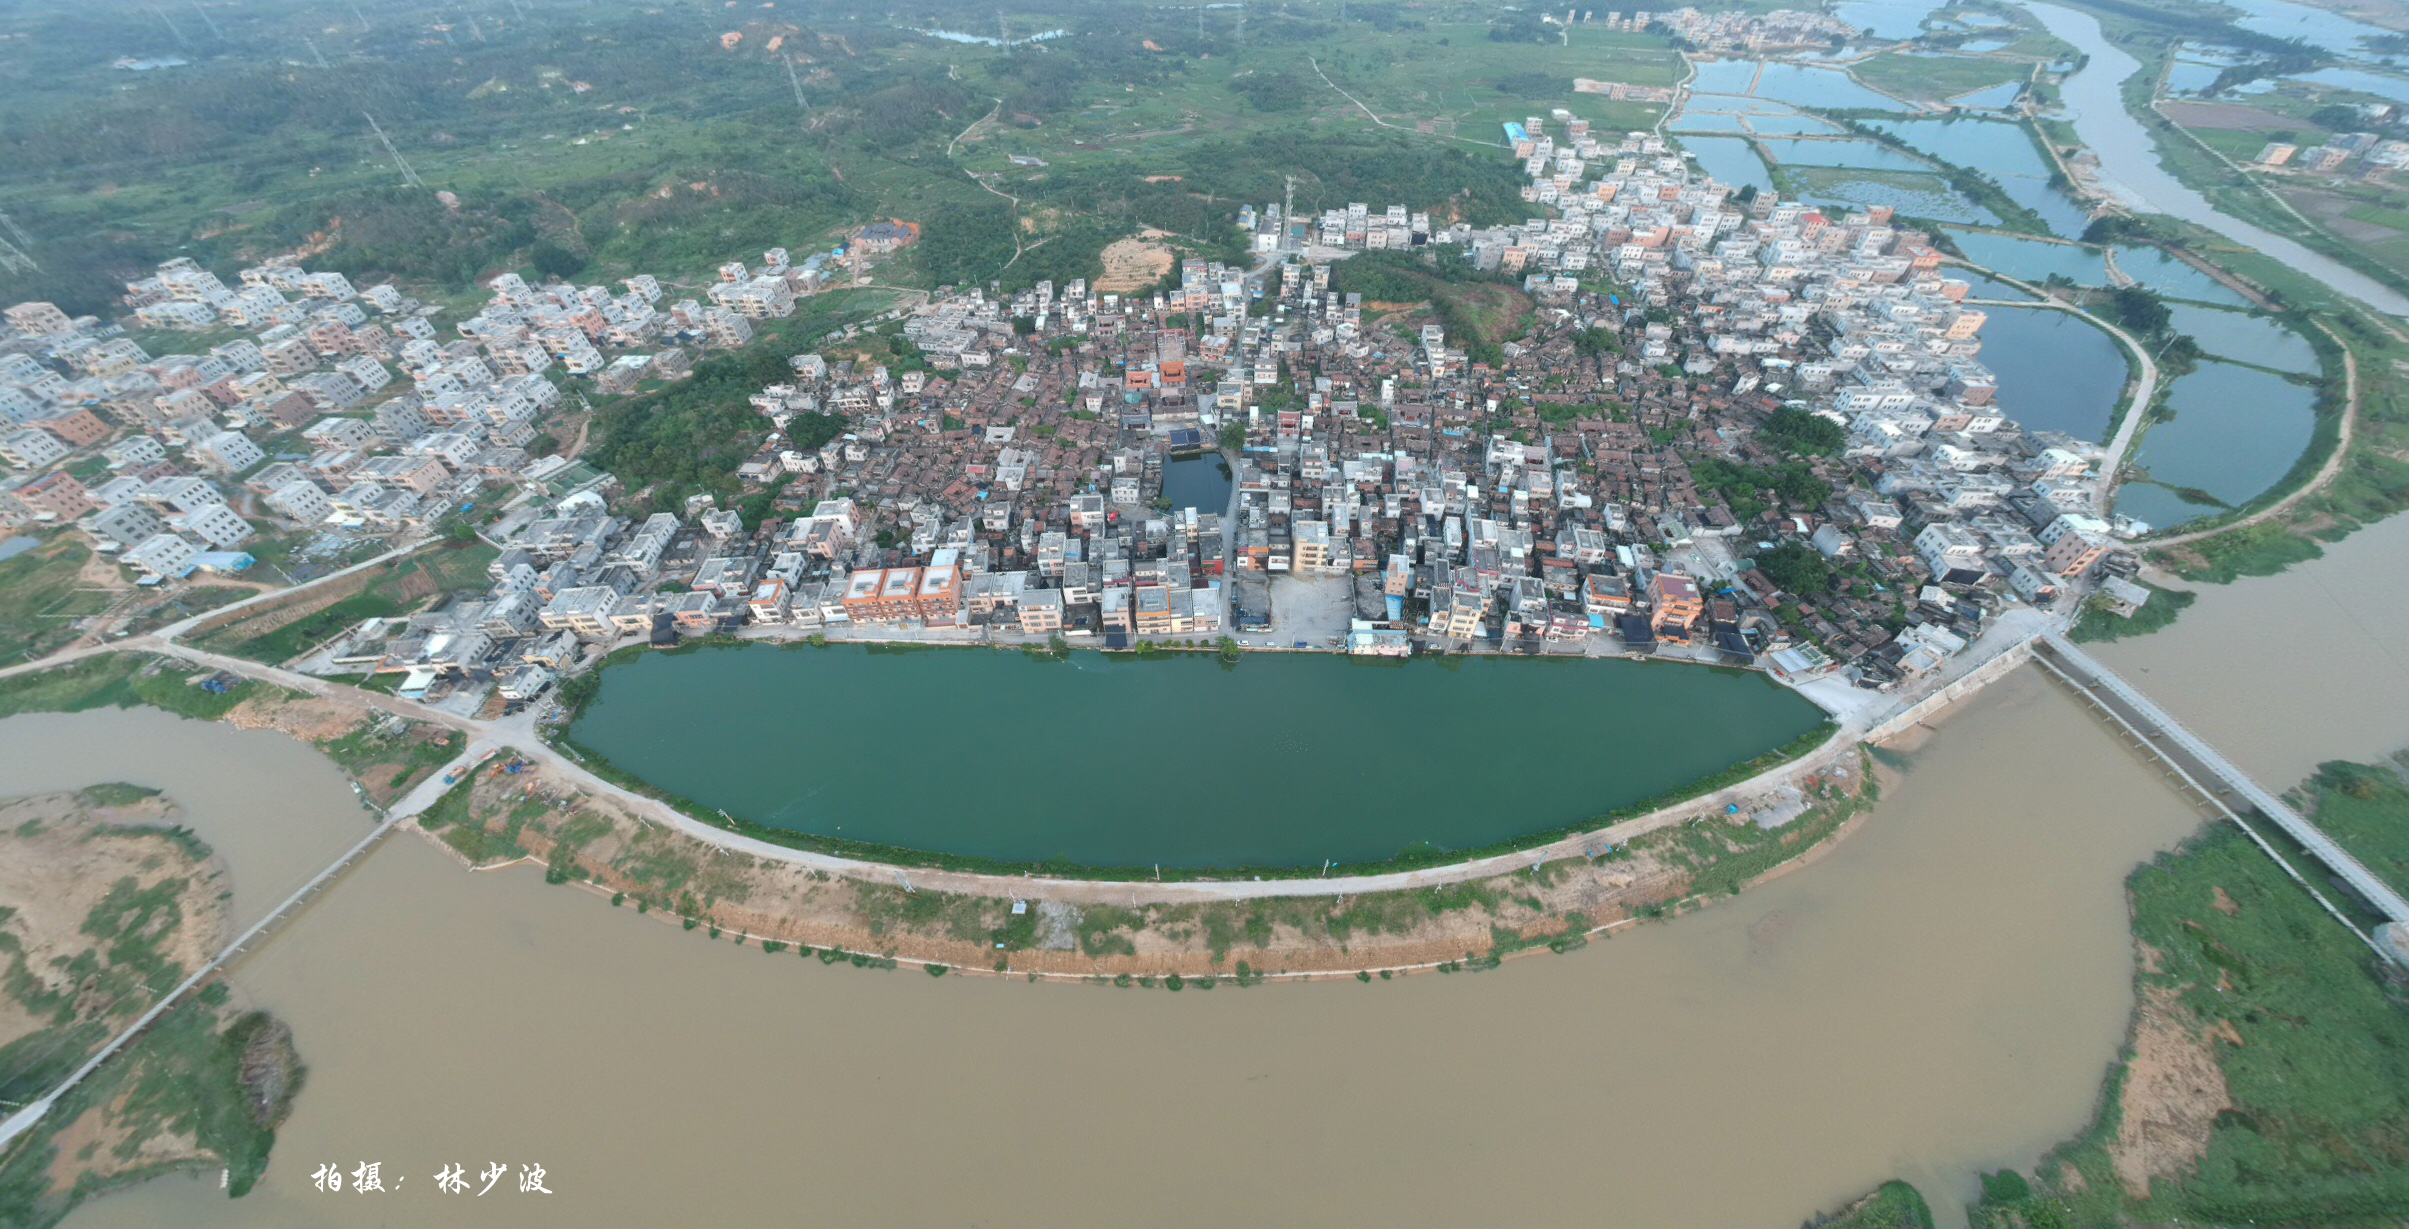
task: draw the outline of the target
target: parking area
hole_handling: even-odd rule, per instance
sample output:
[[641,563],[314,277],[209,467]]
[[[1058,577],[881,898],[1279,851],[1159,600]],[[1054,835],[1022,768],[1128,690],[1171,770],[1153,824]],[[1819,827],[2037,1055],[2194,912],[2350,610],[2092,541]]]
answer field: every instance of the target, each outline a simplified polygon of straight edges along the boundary
[[1241,639],[1269,647],[1294,648],[1301,640],[1308,648],[1325,649],[1342,645],[1353,616],[1353,579],[1347,574],[1306,577],[1293,575],[1274,576],[1271,581],[1271,632]]

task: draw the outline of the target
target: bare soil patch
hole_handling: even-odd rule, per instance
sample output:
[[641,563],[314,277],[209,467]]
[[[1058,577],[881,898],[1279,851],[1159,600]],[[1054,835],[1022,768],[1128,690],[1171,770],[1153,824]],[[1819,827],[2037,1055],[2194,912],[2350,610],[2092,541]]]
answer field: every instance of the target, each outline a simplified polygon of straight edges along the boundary
[[1161,232],[1149,231],[1140,236],[1118,240],[1104,248],[1100,257],[1105,271],[1094,287],[1100,292],[1124,293],[1154,284],[1174,268],[1175,256],[1169,248],[1154,240],[1161,236]]
[[342,700],[318,697],[286,697],[254,688],[254,694],[228,712],[224,721],[241,729],[273,729],[314,745],[334,741],[354,731],[367,719],[367,713],[356,704]]
[[2231,1105],[2227,1084],[2207,1039],[2212,1036],[2182,1004],[2177,989],[2164,986],[2144,987],[2135,1022],[2132,1054],[2119,1096],[2119,1119],[2115,1141],[2108,1148],[2119,1181],[2134,1199],[2147,1199],[2155,1179],[2177,1176],[2190,1170],[2207,1151],[2218,1114]]
[[2162,112],[2170,119],[2183,126],[2202,129],[2236,131],[2274,131],[2297,130],[2302,126],[2299,121],[2257,108],[2239,104],[2198,102],[2168,102],[2161,105]]
[[178,918],[159,921],[159,955],[188,971],[204,963],[225,939],[224,873],[214,858],[202,862],[165,829],[177,815],[173,804],[156,797],[116,807],[90,807],[71,794],[51,794],[0,803],[0,930],[14,942],[10,960],[24,979],[24,990],[0,995],[0,1046],[53,1023],[29,1010],[23,995],[70,996],[76,1018],[116,1022],[131,1018],[149,1005],[147,999],[110,989],[105,978],[67,973],[68,963],[99,944],[82,929],[111,891],[129,880],[139,890],[181,879],[175,902]]

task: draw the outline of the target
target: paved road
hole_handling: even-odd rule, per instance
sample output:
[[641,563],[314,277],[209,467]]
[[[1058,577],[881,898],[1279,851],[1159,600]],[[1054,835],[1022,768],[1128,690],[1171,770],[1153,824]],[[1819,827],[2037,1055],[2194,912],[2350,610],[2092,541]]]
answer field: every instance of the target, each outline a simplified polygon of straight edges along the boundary
[[[1890,716],[2037,633],[2046,617],[2034,612],[2032,628],[2007,620],[1923,686],[1898,696],[1829,687],[1805,692],[1836,714],[1841,728],[1817,750],[1765,775],[1658,812],[1536,848],[1424,870],[1332,878],[1159,883],[1110,882],[907,869],[914,886],[985,895],[1037,896],[1074,902],[1184,902],[1401,890],[1482,878],[1623,843],[1643,833],[1749,802],[1767,790],[1824,769]],[[897,870],[890,864],[790,848],[727,830],[597,776],[578,759],[545,743],[536,730],[534,708],[492,722],[466,718],[411,701],[258,663],[178,646],[129,642],[125,647],[165,652],[208,666],[319,696],[350,699],[371,708],[464,731],[480,743],[516,753],[582,793],[611,800],[632,815],[730,851],[856,878],[889,880]]]

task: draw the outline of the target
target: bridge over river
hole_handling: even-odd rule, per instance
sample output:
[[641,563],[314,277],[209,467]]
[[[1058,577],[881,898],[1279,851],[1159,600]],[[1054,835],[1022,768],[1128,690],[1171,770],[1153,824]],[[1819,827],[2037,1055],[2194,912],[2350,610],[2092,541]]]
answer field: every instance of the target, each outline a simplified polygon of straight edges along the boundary
[[396,803],[367,834],[246,930],[217,955],[176,986],[42,1098],[28,1104],[0,1123],[0,1152],[39,1122],[60,1098],[137,1037],[189,993],[289,917],[389,836],[402,822],[431,806],[459,779],[457,775],[494,753],[493,743],[479,741]]
[[[2170,768],[2185,783],[2238,824],[2289,872],[2291,866],[2244,817],[2251,812],[2271,823],[2386,921],[2371,944],[2392,958],[2409,964],[2409,900],[2279,797],[2250,778],[2203,739],[2185,728],[2148,698],[2054,630],[2036,639],[2033,658],[2051,673],[2072,686]],[[2319,895],[2320,902],[2356,932],[2359,926]]]

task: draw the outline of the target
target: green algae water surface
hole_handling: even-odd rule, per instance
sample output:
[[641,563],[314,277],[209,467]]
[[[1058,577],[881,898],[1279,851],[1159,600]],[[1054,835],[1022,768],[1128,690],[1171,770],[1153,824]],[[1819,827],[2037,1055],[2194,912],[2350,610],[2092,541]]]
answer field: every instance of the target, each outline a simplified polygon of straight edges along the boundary
[[751,646],[648,656],[607,669],[600,695],[572,729],[576,742],[659,788],[748,821],[825,836],[998,860],[1112,867],[1299,866],[1379,860],[1420,844],[1467,850],[1577,823],[1667,792],[1790,743],[1824,720],[1818,707],[1758,674],[1671,663],[1474,657],[1375,663],[1331,654],[1251,654],[1229,668],[1208,654],[1133,656],[1081,652],[1057,661],[1004,650]]

